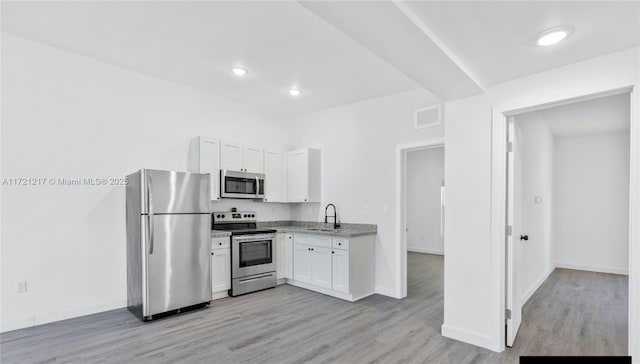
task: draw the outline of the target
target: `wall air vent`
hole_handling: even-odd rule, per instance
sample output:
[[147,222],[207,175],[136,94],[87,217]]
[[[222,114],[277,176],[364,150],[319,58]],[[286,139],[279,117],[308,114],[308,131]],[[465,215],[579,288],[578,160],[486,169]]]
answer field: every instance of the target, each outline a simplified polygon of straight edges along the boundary
[[415,116],[415,129],[419,129],[429,127],[436,126],[441,124],[441,104],[433,106],[417,110],[416,109]]

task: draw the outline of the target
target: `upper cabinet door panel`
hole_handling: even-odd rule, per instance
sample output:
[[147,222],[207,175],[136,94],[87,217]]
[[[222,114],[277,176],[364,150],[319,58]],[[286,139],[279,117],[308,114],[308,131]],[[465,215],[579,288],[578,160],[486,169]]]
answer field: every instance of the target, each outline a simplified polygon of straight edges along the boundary
[[227,170],[240,171],[244,171],[243,162],[243,148],[242,144],[225,142],[221,142],[220,153],[221,159],[220,161],[221,169]]
[[243,162],[244,171],[255,173],[264,173],[264,149],[261,148],[245,146],[244,149],[244,164]]
[[307,194],[308,192],[308,154],[306,150],[300,150],[298,151],[293,151],[288,153],[288,197],[290,202],[306,202],[308,198]]
[[264,154],[264,170],[266,181],[265,190],[265,202],[285,202],[285,199],[283,195],[283,178],[285,166],[283,155],[284,153],[276,151],[270,151],[266,150]]

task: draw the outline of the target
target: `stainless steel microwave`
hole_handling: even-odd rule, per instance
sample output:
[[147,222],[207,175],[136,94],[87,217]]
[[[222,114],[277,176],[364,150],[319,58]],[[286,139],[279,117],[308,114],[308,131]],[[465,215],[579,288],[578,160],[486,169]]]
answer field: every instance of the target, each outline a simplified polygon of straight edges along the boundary
[[243,172],[239,171],[221,170],[220,175],[221,198],[228,198],[255,199],[263,199],[264,197],[265,175],[260,173]]

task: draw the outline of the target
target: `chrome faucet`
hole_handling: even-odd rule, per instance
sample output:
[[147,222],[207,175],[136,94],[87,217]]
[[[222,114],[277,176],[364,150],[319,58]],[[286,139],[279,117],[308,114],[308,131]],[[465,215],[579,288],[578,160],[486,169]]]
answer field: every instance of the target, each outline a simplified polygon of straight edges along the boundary
[[[337,219],[337,210],[334,204],[330,203],[325,207],[325,223],[328,223],[328,217],[333,217],[334,219],[334,229],[338,229],[340,226]],[[332,206],[334,210],[334,215],[332,216],[328,216],[328,210],[329,206]]]

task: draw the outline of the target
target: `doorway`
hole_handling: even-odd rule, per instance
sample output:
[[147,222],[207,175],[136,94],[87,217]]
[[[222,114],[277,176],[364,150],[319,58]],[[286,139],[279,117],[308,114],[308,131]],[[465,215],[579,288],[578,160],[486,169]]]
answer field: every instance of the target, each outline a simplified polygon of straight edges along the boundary
[[[440,236],[440,227],[444,228],[444,211],[440,212],[439,208],[444,201],[443,189],[441,185],[444,174],[444,138],[434,138],[396,146],[396,204],[397,208],[395,213],[396,227],[396,240],[400,242],[397,251],[397,264],[398,270],[397,281],[399,289],[394,296],[398,298],[403,298],[407,296],[408,288],[408,235],[407,218],[408,214],[407,193],[407,162],[420,164],[426,158],[430,159],[429,165],[436,168],[438,177],[432,180],[429,176],[434,188],[433,192],[423,197],[428,200],[434,200],[437,204],[430,213],[433,217],[428,218],[437,226],[437,236]],[[425,178],[425,169],[420,167],[422,176],[417,175],[412,179],[418,187],[421,182],[415,178]],[[440,250],[444,255],[444,230],[442,230],[442,248],[437,248],[431,251]],[[435,255],[436,259],[441,259],[442,255]],[[424,252],[427,248],[416,247]],[[433,153],[425,152],[429,150],[437,150]],[[426,242],[428,234],[423,234]],[[437,166],[442,165],[442,172]],[[411,249],[416,249],[415,243]]]
[[510,114],[507,118],[506,186],[505,293],[506,346],[512,347],[521,354],[540,355],[545,353],[522,350],[517,339],[521,325],[526,333],[519,334],[530,338],[534,330],[548,330],[549,334],[562,326],[565,343],[562,355],[627,355],[628,323],[630,220],[630,144],[631,105],[630,90],[623,92],[610,93]]
[[419,298],[423,303],[426,310],[442,314],[443,309],[444,259],[444,146],[436,146],[407,151],[405,165],[405,226],[407,254],[407,298]]

